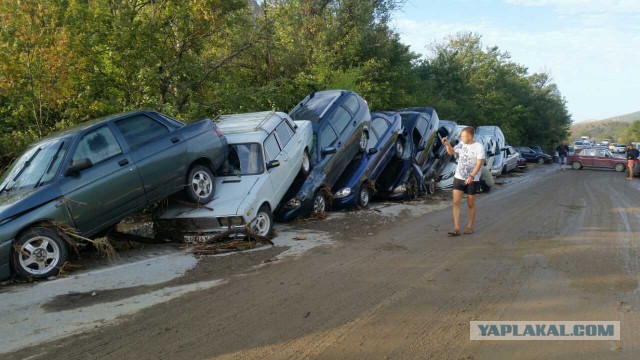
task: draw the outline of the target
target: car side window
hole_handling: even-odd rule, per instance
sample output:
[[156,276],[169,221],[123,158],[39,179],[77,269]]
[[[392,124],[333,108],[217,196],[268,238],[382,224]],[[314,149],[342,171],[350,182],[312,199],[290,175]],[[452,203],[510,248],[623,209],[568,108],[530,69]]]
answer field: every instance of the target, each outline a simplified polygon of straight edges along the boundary
[[369,134],[369,145],[374,146],[375,146],[378,144],[379,138],[375,131],[371,131]]
[[84,135],[80,141],[76,149],[72,158],[72,164],[78,160],[86,158],[90,160],[93,164],[97,164],[117,155],[122,153],[122,150],[111,130],[108,126],[103,126]]
[[374,118],[372,121],[372,127],[377,135],[379,136],[377,137],[382,137],[389,127],[389,125],[387,121],[383,118]]
[[342,133],[346,128],[349,124],[351,122],[352,118],[351,114],[344,108],[342,106],[338,107],[333,116],[332,124],[335,128],[338,133]]
[[334,144],[337,139],[337,135],[333,129],[329,126],[326,126],[320,130],[320,138],[319,142],[320,146],[320,150],[321,150]]
[[284,148],[292,138],[292,131],[287,124],[286,121],[282,121],[276,128],[275,131],[277,134],[280,141],[282,147]]
[[580,154],[583,156],[591,156],[591,157],[595,156],[595,150],[593,149],[586,149]]
[[271,133],[267,138],[264,143],[265,154],[266,156],[266,161],[268,162],[276,159],[279,154],[281,150],[275,137],[275,133]]
[[344,103],[343,105],[352,115],[356,115],[360,107],[360,103],[355,95],[350,95]]
[[605,150],[598,150],[596,154],[597,157],[606,157],[607,155]]
[[124,137],[128,145],[133,148],[167,134],[169,131],[166,126],[144,115],[138,115],[116,121],[115,124]]

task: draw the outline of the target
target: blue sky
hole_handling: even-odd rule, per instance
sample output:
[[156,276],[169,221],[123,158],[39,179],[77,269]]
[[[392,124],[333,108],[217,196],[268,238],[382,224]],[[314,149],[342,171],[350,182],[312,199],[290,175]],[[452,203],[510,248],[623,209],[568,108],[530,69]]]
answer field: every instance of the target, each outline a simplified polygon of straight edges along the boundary
[[408,0],[401,10],[396,13],[393,23],[403,42],[411,47],[412,51],[429,56],[431,43],[443,41],[447,36],[463,31],[470,31],[482,34],[484,46],[496,45],[510,53],[513,60],[529,68],[530,73],[543,71],[549,73],[566,99],[574,121],[605,118],[640,111],[640,0]]

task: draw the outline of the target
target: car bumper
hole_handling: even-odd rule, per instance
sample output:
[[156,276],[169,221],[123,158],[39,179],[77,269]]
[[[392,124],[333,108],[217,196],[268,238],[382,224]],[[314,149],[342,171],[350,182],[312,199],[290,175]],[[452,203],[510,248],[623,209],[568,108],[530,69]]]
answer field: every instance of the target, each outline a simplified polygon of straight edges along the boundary
[[498,176],[502,174],[502,168],[496,169],[492,168],[490,172],[492,176]]
[[308,217],[312,214],[313,210],[313,199],[302,202],[300,206],[296,208],[292,208],[288,209],[289,208],[284,207],[276,213],[276,219],[279,221],[290,221],[296,218],[301,217]]
[[202,218],[157,219],[154,223],[156,230],[157,236],[168,239],[181,242],[185,241],[189,242],[209,239],[218,235],[232,230],[228,237],[231,238],[241,238],[245,236],[246,230],[246,222],[251,221],[244,217],[245,224],[226,226],[221,225],[217,218],[219,217],[204,217]]
[[357,194],[355,193],[351,193],[351,194],[341,198],[333,198],[331,203],[332,207],[341,208],[351,208],[356,206],[357,204]]

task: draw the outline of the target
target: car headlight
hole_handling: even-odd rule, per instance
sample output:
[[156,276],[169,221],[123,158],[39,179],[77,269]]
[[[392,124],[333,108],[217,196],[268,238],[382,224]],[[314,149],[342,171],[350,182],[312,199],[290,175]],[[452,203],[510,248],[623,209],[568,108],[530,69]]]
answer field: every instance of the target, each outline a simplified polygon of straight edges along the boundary
[[403,184],[393,189],[393,193],[402,193],[406,192],[406,186]]
[[241,225],[245,222],[244,221],[243,217],[239,216],[233,216],[229,217],[222,217],[218,218],[219,222],[220,222],[221,226],[225,227],[232,226],[237,226]]
[[301,202],[299,199],[295,198],[292,198],[294,199],[289,200],[286,205],[287,208],[297,208],[301,206]]
[[343,198],[351,194],[351,188],[343,188],[336,192],[334,195],[335,198]]

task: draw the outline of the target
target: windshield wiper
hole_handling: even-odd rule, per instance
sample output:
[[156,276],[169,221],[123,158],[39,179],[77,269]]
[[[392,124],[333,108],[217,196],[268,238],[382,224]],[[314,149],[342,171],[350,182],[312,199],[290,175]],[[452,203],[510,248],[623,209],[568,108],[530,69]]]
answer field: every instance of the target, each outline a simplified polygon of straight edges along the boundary
[[49,173],[49,172],[55,163],[59,156],[60,150],[61,150],[63,145],[64,145],[64,142],[61,142],[56,152],[46,169],[40,177],[36,183],[37,184],[33,187],[35,188],[39,187],[44,176]]

